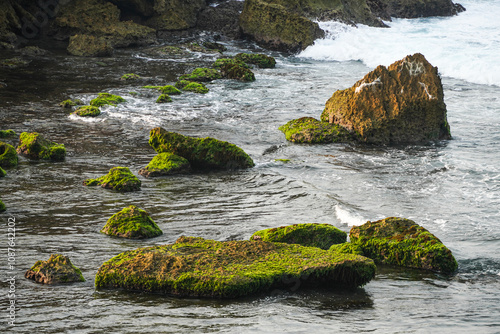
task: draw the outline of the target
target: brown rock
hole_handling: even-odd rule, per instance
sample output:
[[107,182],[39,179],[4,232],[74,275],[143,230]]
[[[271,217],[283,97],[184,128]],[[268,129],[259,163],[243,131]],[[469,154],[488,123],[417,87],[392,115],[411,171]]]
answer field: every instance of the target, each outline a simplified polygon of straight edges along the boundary
[[47,261],[37,261],[33,267],[24,274],[26,278],[34,280],[39,283],[50,284],[60,283],[79,282],[85,281],[80,270],[73,265],[68,257],[58,254],[52,254]]

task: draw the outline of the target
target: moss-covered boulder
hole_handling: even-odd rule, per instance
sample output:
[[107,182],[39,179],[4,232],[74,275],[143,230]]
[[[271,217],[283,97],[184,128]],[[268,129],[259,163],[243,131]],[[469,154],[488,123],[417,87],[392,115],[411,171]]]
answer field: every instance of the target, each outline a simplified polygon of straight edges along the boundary
[[0,167],[8,168],[17,166],[18,162],[18,155],[15,148],[11,145],[3,142],[0,142]]
[[185,80],[179,80],[175,83],[175,87],[179,89],[183,89],[189,84],[193,82],[186,80]]
[[329,251],[332,251],[347,254],[351,254],[365,256],[365,255],[361,246],[357,244],[349,242],[344,242],[346,243],[336,244],[332,245],[329,249]]
[[[147,85],[149,86],[143,86],[143,88],[150,89],[155,89],[159,91],[163,94],[174,95],[180,95],[182,92],[174,86],[173,85],[157,86],[153,86]],[[189,83],[188,81],[186,84]]]
[[347,130],[339,125],[321,121],[311,117],[304,117],[299,119],[293,120],[280,127],[279,130],[283,132],[287,140],[296,143],[309,143],[313,144],[322,143],[326,143],[349,142],[354,140],[355,136]]
[[42,137],[39,133],[35,132],[32,133],[24,132],[20,136],[20,140],[17,149],[17,153],[26,157],[30,159],[36,160],[43,159],[41,160],[63,161],[65,158],[66,150],[63,144],[58,144],[48,140]]
[[104,188],[111,189],[120,192],[127,192],[136,191],[140,190],[141,185],[141,181],[126,167],[115,167],[110,169],[109,173],[103,176],[96,179],[87,179],[82,183],[86,186],[100,186]]
[[96,117],[100,115],[101,114],[101,110],[96,106],[82,106],[78,108],[71,114],[73,114],[82,117]]
[[221,79],[222,77],[220,73],[217,70],[208,68],[196,68],[189,74],[185,74],[180,77],[179,80],[184,80],[198,82],[209,82],[217,79]]
[[156,103],[165,103],[172,102],[172,98],[167,94],[162,94],[157,98]]
[[392,217],[373,222],[369,221],[363,225],[353,227],[350,232],[350,239],[353,244],[359,245],[365,255],[378,263],[430,270],[440,272],[446,274],[451,274],[457,270],[457,263],[450,250],[436,237],[428,231],[411,220],[402,218]]
[[194,169],[213,169],[226,170],[250,168],[254,166],[253,160],[240,148],[233,144],[215,139],[210,137],[204,138],[197,138],[189,137],[157,127],[150,131],[150,136],[149,143],[156,152],[161,153],[171,153],[186,158]]
[[84,104],[82,100],[78,99],[71,100],[73,99],[68,99],[59,103],[59,106],[65,108],[71,108],[79,105],[83,105]]
[[70,37],[69,42],[67,49],[68,53],[75,56],[84,57],[109,57],[113,55],[114,49],[111,44],[109,40],[104,37],[97,37],[93,35],[82,34],[78,34]]
[[52,254],[47,261],[37,261],[25,274],[25,278],[31,279],[39,283],[50,284],[62,283],[79,282],[85,281],[80,270],[71,263],[69,257],[59,254]]
[[282,243],[272,243],[260,241],[232,241],[222,242],[190,237],[181,237],[174,244],[142,248],[122,253],[104,263],[98,270],[95,280],[95,288],[116,288],[135,291],[141,291],[187,297],[233,298],[274,290],[311,286],[316,287],[322,286],[330,289],[361,286],[370,281],[375,275],[375,266],[372,260],[360,256],[331,252],[312,247],[307,247]]
[[344,90],[336,91],[328,101],[321,116],[321,120],[342,126],[357,135],[359,140],[366,143],[383,144],[418,143],[451,138],[449,126],[447,120],[447,114],[442,85],[437,68],[432,66],[423,55],[417,53],[394,63],[387,68],[383,66],[379,66],[350,88]]
[[6,211],[6,207],[5,205],[1,200],[0,198],[0,212],[2,212]]
[[152,220],[147,212],[133,205],[125,208],[108,219],[107,223],[101,230],[102,233],[112,236],[133,239],[140,239],[156,237],[163,233],[156,223]]
[[250,70],[246,64],[240,61],[233,59],[219,59],[214,63],[214,67],[218,68],[221,72],[222,76],[227,79],[233,79],[248,82],[255,81],[255,77],[254,73]]
[[169,175],[180,174],[189,172],[191,168],[188,160],[184,158],[174,154],[170,153],[160,153],[153,158],[147,166],[139,170],[139,174],[148,177],[155,177]]
[[338,244],[345,243],[347,238],[347,234],[334,226],[327,224],[320,224],[309,223],[305,224],[297,224],[262,230],[254,233],[250,239],[253,240],[260,240],[268,242],[276,242],[292,244],[297,244],[309,247],[315,247],[327,250],[334,244]]
[[128,74],[123,74],[120,79],[122,81],[135,81],[140,79],[142,78],[138,75],[134,73],[126,73]]
[[206,0],[154,0],[154,10],[155,12],[153,16],[145,22],[145,24],[157,30],[183,30],[192,28],[196,25],[198,13],[207,6]]
[[240,53],[235,56],[235,59],[243,62],[249,64],[257,65],[260,68],[274,68],[276,63],[275,59],[273,57],[265,55],[266,54],[256,54]]
[[91,100],[90,103],[91,106],[100,107],[104,105],[110,105],[115,106],[119,103],[127,102],[126,101],[126,100],[120,96],[111,94],[109,93],[99,93],[97,97]]
[[16,136],[16,134],[14,130],[10,129],[6,130],[0,130],[0,138],[11,138]]
[[209,92],[209,90],[204,84],[196,82],[191,82],[184,80],[180,80],[175,84],[179,83],[179,86],[182,87],[182,90],[196,93],[201,94],[205,94]]

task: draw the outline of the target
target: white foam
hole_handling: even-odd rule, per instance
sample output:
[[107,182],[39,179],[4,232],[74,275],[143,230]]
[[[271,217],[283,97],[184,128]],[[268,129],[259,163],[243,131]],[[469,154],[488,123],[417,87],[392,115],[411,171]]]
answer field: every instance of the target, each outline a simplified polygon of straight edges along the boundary
[[374,68],[379,65],[388,65],[408,55],[419,52],[423,54],[431,64],[438,67],[441,75],[461,79],[475,83],[500,86],[500,64],[498,57],[500,50],[500,1],[492,1],[484,2],[477,0],[460,1],[468,10],[453,17],[448,17],[413,19],[395,19],[391,22],[385,22],[392,28],[377,28],[360,25],[356,28],[336,22],[319,22],[321,28],[327,31],[326,38],[318,40],[311,46],[298,55],[301,57],[329,61],[341,61],[360,60],[369,67]]
[[362,225],[368,221],[356,213],[354,213],[350,212],[339,205],[335,205],[335,213],[340,222],[349,226],[357,226]]

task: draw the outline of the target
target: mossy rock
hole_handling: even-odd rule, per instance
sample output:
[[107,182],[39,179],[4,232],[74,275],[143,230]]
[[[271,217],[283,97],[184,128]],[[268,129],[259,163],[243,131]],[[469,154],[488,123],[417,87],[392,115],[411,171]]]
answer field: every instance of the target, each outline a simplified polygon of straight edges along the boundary
[[323,122],[311,117],[304,117],[302,118],[290,121],[286,124],[278,128],[284,133],[287,140],[296,143],[326,143],[347,142],[351,142],[355,140],[355,135],[350,133],[350,132],[341,126],[335,124],[331,124],[327,122]]
[[16,136],[16,134],[14,130],[10,129],[6,130],[0,130],[0,138],[11,138]]
[[0,60],[0,67],[8,68],[11,69],[15,69],[21,67],[25,67],[29,65],[30,61],[17,57],[13,58]]
[[42,159],[42,160],[63,161],[65,158],[66,150],[63,144],[58,144],[48,140],[42,137],[39,133],[35,132],[32,133],[24,132],[20,134],[20,140],[19,144],[17,148],[17,153],[27,157],[27,158],[35,160]]
[[166,94],[162,94],[157,98],[156,103],[165,103],[172,102],[172,98],[168,95]]
[[65,100],[60,103],[59,102],[59,106],[65,108],[69,108],[74,107],[78,105],[82,105],[84,104],[82,100],[78,99],[73,100],[69,99],[68,99],[66,100]]
[[137,239],[152,238],[160,235],[163,233],[156,223],[152,220],[147,212],[133,205],[125,208],[108,219],[106,225],[102,228],[101,232],[110,236],[133,239]]
[[100,107],[104,105],[110,105],[115,106],[119,103],[126,102],[126,100],[120,96],[111,94],[109,93],[99,93],[97,98],[91,100],[90,103],[91,106]]
[[256,54],[240,53],[235,56],[235,59],[239,60],[245,63],[250,64],[256,65],[260,68],[274,68],[276,64],[276,62],[274,58],[270,56],[268,56],[264,54]]
[[140,291],[187,297],[234,298],[271,291],[275,289],[287,289],[291,287],[325,287],[330,289],[362,286],[371,280],[375,273],[375,265],[372,260],[359,256],[326,251],[318,248],[280,243],[272,243],[260,241],[230,241],[222,242],[190,237],[181,237],[173,244],[136,249],[122,253],[105,262],[99,269],[95,278],[96,289],[115,288],[133,291]]
[[205,94],[209,92],[209,90],[204,84],[196,82],[189,82],[189,83],[183,86],[182,90],[187,91],[188,91],[200,94]]
[[98,107],[94,106],[82,106],[78,108],[72,113],[78,116],[85,117],[96,117],[100,115],[101,114],[101,110]]
[[114,190],[120,192],[127,192],[136,191],[140,190],[141,185],[141,181],[126,167],[115,167],[110,170],[108,174],[96,179],[89,179],[85,180],[83,184],[86,186],[96,186],[100,185],[101,187]]
[[[183,93],[178,89],[172,85],[158,86],[153,86],[147,85],[149,86],[143,86],[143,88],[148,89],[155,89],[159,91],[163,94],[174,95],[179,95]],[[186,84],[190,83],[188,82],[188,80]]]
[[450,250],[436,237],[425,229],[411,220],[402,218],[392,217],[373,222],[369,221],[363,225],[353,227],[350,232],[350,239],[352,243],[360,246],[366,256],[378,263],[430,270],[440,272],[446,274],[451,274],[457,270],[458,265]]
[[125,81],[135,81],[140,79],[142,78],[138,75],[134,73],[128,73],[121,76],[120,80]]
[[182,75],[179,79],[180,80],[184,80],[198,82],[209,82],[217,79],[221,79],[222,77],[220,73],[217,70],[208,68],[196,68],[189,74]]
[[253,72],[246,66],[242,66],[240,62],[235,61],[231,62],[227,62],[222,65],[217,64],[220,68],[223,77],[229,79],[233,79],[242,81],[247,82],[255,81],[255,76]]
[[39,283],[50,284],[60,283],[81,282],[85,281],[85,280],[80,270],[71,263],[69,257],[58,254],[52,254],[47,261],[38,261],[25,273],[25,277],[33,280]]
[[329,249],[332,245],[346,242],[347,234],[334,226],[327,224],[320,224],[308,223],[306,224],[297,224],[262,230],[254,233],[250,239],[253,240],[260,240],[268,242],[277,242],[293,244],[298,244],[303,246],[320,248],[325,250]]
[[179,80],[175,83],[175,87],[179,89],[182,89],[189,84],[193,82],[186,80]]
[[0,178],[3,177],[5,177],[7,174],[5,170],[1,167],[0,168]]
[[69,37],[69,43],[67,49],[68,53],[74,56],[85,57],[109,57],[113,55],[114,50],[109,40],[105,37],[83,34],[80,34]]
[[210,137],[204,138],[197,138],[189,137],[173,132],[166,131],[162,128],[158,127],[150,130],[150,136],[149,143],[156,152],[161,153],[171,153],[183,157],[188,160],[193,169],[200,169],[209,170],[213,169],[226,170],[250,168],[254,166],[253,160],[240,148],[233,144],[215,139]]
[[144,24],[157,30],[172,30],[174,31],[183,30],[195,27],[198,15],[202,9],[207,8],[207,2],[204,0],[158,0],[154,1],[146,1],[154,6],[154,14]]
[[243,67],[249,68],[249,66],[244,62],[243,61],[232,58],[219,58],[213,63],[213,67],[219,70],[229,64],[232,65],[237,65]]
[[160,153],[153,158],[147,166],[139,170],[139,174],[148,177],[155,177],[167,175],[179,174],[189,172],[191,168],[188,160],[184,158],[174,154],[170,153]]
[[0,212],[2,212],[6,211],[6,207],[4,203],[0,200]]
[[17,166],[18,162],[18,155],[15,148],[11,145],[3,142],[0,142],[0,167],[8,168]]
[[344,242],[346,243],[336,244],[332,245],[329,249],[329,251],[332,251],[347,254],[351,254],[365,256],[362,247],[357,244],[356,244],[349,242]]

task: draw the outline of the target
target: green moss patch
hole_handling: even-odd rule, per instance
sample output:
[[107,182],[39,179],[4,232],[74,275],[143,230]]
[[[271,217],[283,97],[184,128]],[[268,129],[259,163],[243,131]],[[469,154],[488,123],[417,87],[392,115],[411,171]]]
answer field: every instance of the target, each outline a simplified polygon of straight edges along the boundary
[[111,94],[109,93],[99,93],[97,98],[91,100],[90,103],[91,106],[100,107],[104,105],[110,105],[115,106],[119,103],[126,102],[126,100],[120,96]]
[[85,117],[96,117],[100,115],[101,113],[100,109],[98,107],[94,106],[82,106],[77,109],[72,113],[78,116]]
[[240,53],[235,56],[235,59],[239,60],[248,64],[252,64],[256,65],[260,68],[274,68],[276,63],[275,59],[272,57],[262,54],[256,54]]
[[192,169],[216,169],[229,170],[234,169],[249,168],[254,166],[253,160],[240,148],[233,144],[215,139],[210,137],[204,138],[195,138],[189,137],[176,133],[167,131],[160,127],[151,129],[149,143],[158,153],[171,153],[185,158],[190,162]]
[[71,263],[69,257],[58,254],[52,254],[47,261],[37,261],[33,267],[25,273],[25,277],[36,281],[37,282],[47,284],[81,282],[85,281],[85,280],[80,270]]
[[68,99],[63,101],[58,105],[64,108],[70,108],[79,105],[83,105],[83,101],[79,99],[71,100],[72,99]]
[[1,166],[0,169],[0,178],[3,177],[5,177],[7,174],[3,168]]
[[217,79],[221,79],[222,77],[220,73],[217,70],[208,68],[197,68],[194,70],[189,74],[182,75],[179,79],[179,80],[183,80],[199,82],[209,82]]
[[120,192],[125,192],[136,191],[140,190],[141,185],[141,181],[126,167],[115,167],[110,170],[108,174],[96,179],[89,179],[85,180],[83,184],[86,186],[96,186],[100,185],[101,187],[114,190]]
[[11,138],[16,136],[16,134],[14,130],[9,129],[7,130],[0,130],[0,138]]
[[133,81],[141,79],[142,78],[138,75],[134,73],[128,73],[121,76],[120,80],[125,81]]
[[0,212],[2,212],[6,211],[6,207],[4,203],[0,200]]
[[436,237],[425,229],[409,219],[390,217],[374,222],[369,221],[363,225],[353,227],[350,232],[350,236],[351,242],[360,246],[366,256],[372,259],[377,263],[396,265],[405,267],[425,269],[450,274],[456,271],[458,265],[450,250]]
[[307,224],[297,224],[262,230],[257,232],[252,235],[251,240],[259,240],[271,242],[279,242],[293,244],[297,244],[309,247],[315,247],[327,250],[334,244],[338,244],[346,242],[347,234],[334,226],[327,224],[319,224],[309,223]]
[[163,103],[172,102],[172,98],[168,95],[166,94],[162,94],[157,98],[156,103]]
[[50,141],[42,137],[39,133],[35,132],[32,133],[24,132],[20,134],[20,142],[16,152],[31,159],[37,160],[40,159],[44,160],[61,161],[65,160],[66,150],[63,144],[58,144]]
[[365,255],[362,248],[357,244],[349,243],[351,242],[345,242],[347,243],[336,244],[332,245],[329,249],[329,251],[332,251],[347,254],[351,254],[364,256]]
[[16,150],[12,145],[2,142],[0,142],[0,167],[8,168],[17,166],[18,162],[18,156]]
[[148,177],[153,177],[176,174],[185,173],[190,171],[190,164],[188,160],[184,158],[171,153],[160,153],[153,158],[147,166],[139,170],[139,174]]
[[[150,89],[155,89],[159,91],[164,94],[173,95],[180,95],[181,93],[181,91],[175,87],[171,85],[166,85],[164,86],[143,86],[143,88]],[[190,83],[187,80],[186,84]]]
[[106,224],[101,231],[103,233],[112,236],[134,239],[152,238],[160,235],[163,233],[156,223],[152,220],[147,212],[133,205],[128,207],[115,214],[110,218],[108,220]]
[[271,243],[260,241],[232,241],[222,242],[190,237],[181,237],[174,244],[142,248],[122,253],[104,263],[98,270],[95,280],[95,288],[118,288],[127,290],[151,292],[179,296],[222,298],[234,298],[277,289],[287,289],[291,287],[323,286],[332,289],[340,287],[357,287],[365,284],[373,278],[375,273],[375,266],[372,260],[360,256],[330,252],[316,248],[280,243]]
[[184,91],[188,91],[200,94],[205,94],[209,92],[209,90],[204,84],[196,82],[190,82],[182,88]]
[[348,142],[352,141],[355,139],[353,134],[352,134],[346,129],[336,124],[331,124],[327,122],[323,122],[311,117],[304,117],[299,119],[293,120],[282,126],[278,129],[284,133],[287,140],[296,143],[325,143]]

